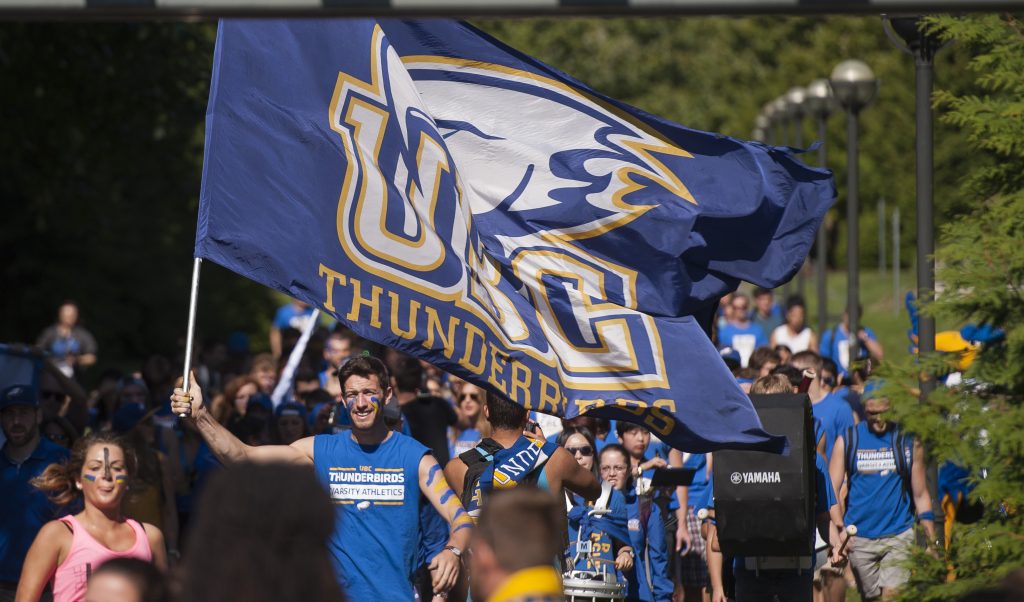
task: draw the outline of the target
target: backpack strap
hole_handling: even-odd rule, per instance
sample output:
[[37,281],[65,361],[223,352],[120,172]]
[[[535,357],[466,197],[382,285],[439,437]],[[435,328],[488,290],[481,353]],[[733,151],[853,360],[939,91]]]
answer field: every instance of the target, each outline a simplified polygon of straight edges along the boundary
[[847,428],[844,439],[844,450],[847,478],[856,471],[856,453],[858,442],[858,437],[857,426]]
[[893,429],[890,436],[890,440],[894,456],[897,471],[901,480],[903,491],[906,495],[913,509],[915,505],[911,481],[911,473],[912,455],[909,461],[906,454],[906,435],[897,429]]
[[474,448],[461,453],[459,457],[467,467],[464,479],[462,496],[459,497],[464,507],[468,508],[475,492],[477,482],[486,467],[493,462],[495,453],[505,448],[491,438],[485,438]]

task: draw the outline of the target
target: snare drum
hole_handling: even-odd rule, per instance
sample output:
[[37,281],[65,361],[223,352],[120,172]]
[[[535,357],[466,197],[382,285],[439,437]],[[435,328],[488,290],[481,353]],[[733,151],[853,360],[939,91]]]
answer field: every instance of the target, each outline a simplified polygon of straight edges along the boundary
[[583,571],[571,571],[563,577],[564,602],[600,602],[619,601],[625,599],[625,584],[618,582],[614,574]]

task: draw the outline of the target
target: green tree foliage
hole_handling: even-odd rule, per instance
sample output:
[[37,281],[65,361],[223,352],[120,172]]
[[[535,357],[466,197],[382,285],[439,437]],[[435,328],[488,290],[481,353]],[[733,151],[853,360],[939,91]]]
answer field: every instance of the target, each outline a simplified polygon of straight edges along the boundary
[[952,321],[994,324],[1007,331],[1005,342],[983,348],[966,374],[970,385],[938,389],[923,406],[912,395],[918,369],[936,376],[950,370],[951,358],[931,357],[918,365],[908,364],[892,370],[886,389],[894,399],[897,416],[907,429],[919,434],[935,459],[953,459],[970,470],[977,487],[972,495],[984,504],[984,519],[970,525],[955,525],[949,559],[956,580],[946,584],[944,563],[924,556],[917,558],[914,581],[904,594],[906,600],[951,600],[968,591],[995,584],[1008,570],[1024,566],[1024,335],[1024,169],[1024,37],[1018,20],[1008,15],[984,15],[958,18],[944,17],[931,19],[928,26],[945,39],[955,41],[970,58],[968,67],[976,82],[969,91],[943,90],[934,95],[941,121],[964,130],[973,150],[987,159],[964,171],[960,194],[966,204],[976,207],[965,218],[944,225],[937,257],[944,291],[928,311]]
[[[208,92],[214,28],[213,24],[26,24],[0,24],[0,78],[5,84],[0,110],[5,132],[0,138],[4,218],[0,222],[4,295],[0,297],[0,341],[30,341],[53,317],[57,302],[68,297],[80,299],[87,324],[99,335],[104,359],[133,358],[157,348],[166,354],[179,348],[184,326],[191,253],[201,173],[204,111]],[[873,265],[876,233],[874,201],[881,196],[902,209],[906,258],[913,257],[913,64],[886,40],[877,16],[814,18],[750,18],[518,19],[481,21],[478,25],[508,43],[560,68],[604,93],[695,128],[748,138],[761,106],[792,87],[826,75],[842,58],[857,57],[871,64],[882,83],[878,101],[863,112],[861,146],[862,262]],[[265,290],[210,266],[205,271],[199,316],[201,338],[240,329],[262,335],[272,304]],[[952,123],[936,131],[937,213],[945,219],[969,209],[965,196],[954,194],[956,178],[983,160],[980,153],[965,154],[966,138]],[[843,116],[834,113],[828,125],[829,164],[836,172],[840,200],[833,212],[830,243],[834,267],[845,263],[845,130]],[[965,53],[956,47],[940,54],[936,71],[939,86],[970,90]],[[808,146],[818,135],[807,119],[802,139]]]
[[[915,245],[914,60],[896,48],[885,36],[879,17],[761,17],[732,18],[714,17],[599,19],[533,19],[482,21],[476,24],[501,40],[576,77],[598,91],[693,128],[747,139],[762,106],[792,88],[829,75],[836,63],[848,58],[859,58],[871,66],[881,83],[877,100],[861,113],[860,144],[860,243],[863,266],[877,263],[877,199],[885,198],[889,209],[900,206],[902,219],[902,257],[909,266]],[[936,130],[936,171],[935,199],[937,215],[948,220],[970,208],[956,191],[959,176],[977,160],[964,152],[965,137],[957,128],[940,123]],[[831,265],[842,268],[846,261],[846,116],[837,110],[829,119],[827,139],[828,167],[835,171],[839,197],[828,221]],[[969,87],[971,80],[965,68],[966,58],[959,48],[950,48],[936,58],[936,83],[951,88]],[[804,118],[803,146],[818,139],[818,126]],[[793,134],[776,131],[775,142],[793,141]],[[817,163],[817,155],[804,155],[809,163]]]
[[[41,329],[55,319],[58,304],[67,297],[80,301],[84,323],[98,336],[103,361],[143,357],[156,351],[174,354],[184,333],[203,151],[203,119],[206,106],[215,28],[210,24],[6,24],[0,26],[0,81],[5,82],[0,114],[4,132],[0,138],[2,218],[0,222],[0,276],[5,294],[0,295],[0,342],[33,342]],[[261,287],[208,266],[200,315],[201,333],[220,334],[235,328],[255,330],[268,319],[270,299]]]

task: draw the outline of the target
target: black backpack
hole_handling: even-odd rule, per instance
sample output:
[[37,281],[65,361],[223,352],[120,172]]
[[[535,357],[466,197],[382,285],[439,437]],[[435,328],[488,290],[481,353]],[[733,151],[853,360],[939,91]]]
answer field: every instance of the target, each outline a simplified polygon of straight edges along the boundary
[[[478,513],[473,510],[472,500],[478,487],[479,480],[486,468],[494,462],[494,454],[506,448],[490,438],[483,438],[476,447],[460,454],[459,458],[468,467],[464,477],[462,494],[459,499],[474,519],[478,518]],[[537,483],[544,465],[542,465],[524,478],[523,483]],[[476,505],[477,510],[481,505],[483,500],[479,500],[480,503]]]

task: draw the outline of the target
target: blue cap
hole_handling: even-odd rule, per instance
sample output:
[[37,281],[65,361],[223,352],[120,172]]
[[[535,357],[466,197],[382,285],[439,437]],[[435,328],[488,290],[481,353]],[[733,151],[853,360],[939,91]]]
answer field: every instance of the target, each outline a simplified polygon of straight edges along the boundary
[[732,360],[738,363],[741,363],[741,356],[739,352],[734,349],[730,347],[724,347],[719,350],[719,352],[723,360]]
[[870,379],[865,385],[862,397],[863,400],[867,400],[881,397],[880,390],[884,384],[884,380],[878,379]]
[[5,409],[9,407],[20,406],[39,407],[39,400],[34,388],[28,385],[12,385],[3,390],[0,394],[0,409]]
[[319,403],[314,405],[311,411],[309,412],[307,420],[308,423],[311,428],[315,425],[316,419],[323,407],[327,405],[326,403]]
[[136,426],[147,413],[145,407],[139,404],[131,403],[123,406],[116,411],[112,420],[112,429],[118,433],[126,433]]
[[247,408],[247,412],[257,405],[262,407],[271,413],[274,411],[273,403],[270,397],[265,394],[260,393],[256,393],[249,398],[246,408]]
[[275,412],[275,416],[278,417],[291,415],[292,416],[299,416],[303,421],[307,421],[307,411],[304,405],[293,402],[289,402],[280,404]]

